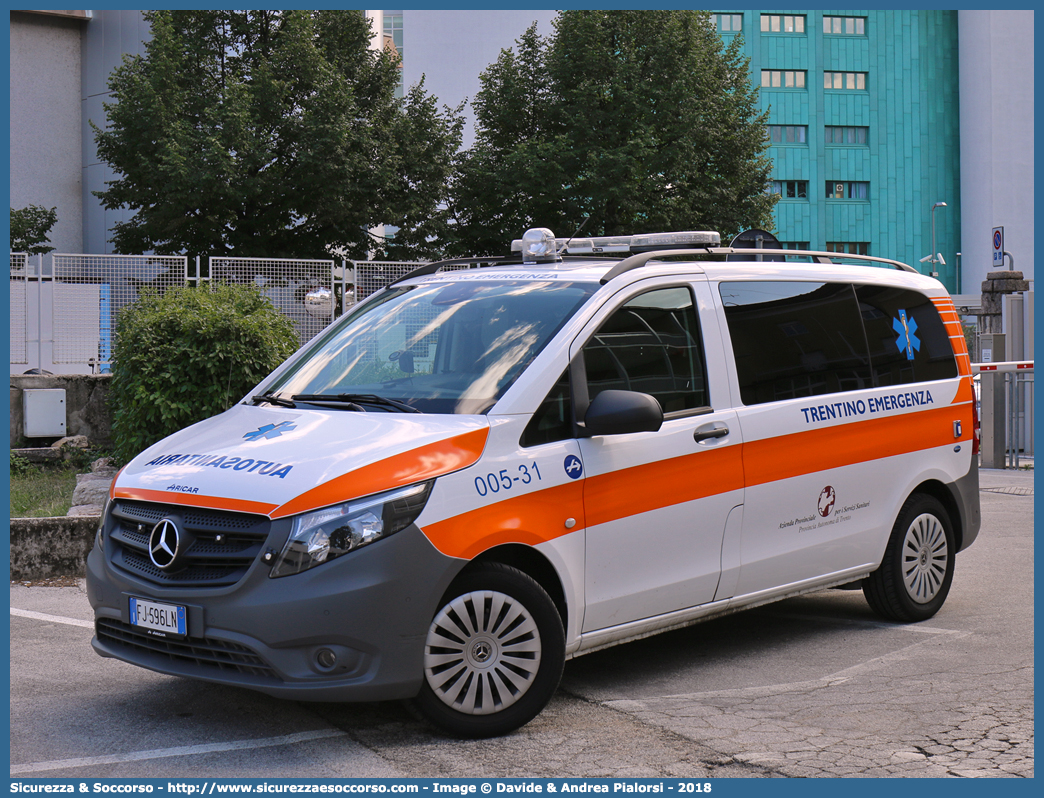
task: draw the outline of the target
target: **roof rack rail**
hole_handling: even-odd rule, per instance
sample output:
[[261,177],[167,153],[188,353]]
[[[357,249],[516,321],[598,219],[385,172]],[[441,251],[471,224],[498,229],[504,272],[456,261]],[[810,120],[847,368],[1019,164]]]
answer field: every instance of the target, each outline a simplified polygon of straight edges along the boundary
[[896,269],[914,273],[920,273],[914,268],[904,263],[895,260],[865,255],[835,252],[809,250],[733,248],[721,248],[714,250],[715,254],[742,254],[754,257],[760,254],[766,254],[792,256],[808,256],[816,258],[816,262],[828,264],[839,265],[838,260],[858,260],[890,265]]
[[648,261],[660,257],[673,256],[714,254],[718,249],[709,247],[696,249],[677,249],[650,251],[632,255],[621,261],[610,269],[600,280],[600,284],[604,285],[624,273],[647,265]]
[[724,247],[709,247],[701,249],[688,249],[684,250],[672,249],[645,252],[628,257],[609,270],[600,280],[603,285],[622,274],[645,265],[651,260],[671,256],[706,254],[725,255],[734,254],[749,255],[752,260],[761,255],[806,256],[816,258],[815,262],[834,265],[841,265],[837,261],[851,259],[883,264],[912,273],[919,273],[916,269],[899,261],[871,256],[808,250],[772,249],[755,249]]
[[901,272],[910,272],[917,275],[921,274],[917,269],[907,263],[889,258],[876,258],[872,255],[856,255],[845,252],[824,252],[820,250],[758,250],[738,249],[730,247],[724,247],[714,252],[727,255],[738,254],[755,256],[760,255],[805,255],[815,258],[817,263],[831,263],[839,266],[838,260],[865,260],[875,263],[884,263],[897,269]]
[[436,273],[442,268],[446,266],[470,264],[506,265],[520,263],[518,257],[492,256],[474,256],[472,257],[450,258],[437,261],[423,265],[388,283],[389,286],[414,278]]

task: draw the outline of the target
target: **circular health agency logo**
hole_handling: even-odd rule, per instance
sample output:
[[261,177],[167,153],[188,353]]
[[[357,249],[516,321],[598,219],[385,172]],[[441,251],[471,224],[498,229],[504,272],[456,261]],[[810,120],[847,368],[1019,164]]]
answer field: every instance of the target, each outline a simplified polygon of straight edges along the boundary
[[835,489],[831,486],[826,486],[820,493],[817,507],[819,515],[824,518],[829,516],[835,504],[836,498]]

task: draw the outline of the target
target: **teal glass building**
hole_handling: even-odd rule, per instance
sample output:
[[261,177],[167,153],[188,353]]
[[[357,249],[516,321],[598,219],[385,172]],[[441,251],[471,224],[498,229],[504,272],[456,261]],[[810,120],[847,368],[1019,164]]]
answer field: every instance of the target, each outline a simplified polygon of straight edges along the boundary
[[[957,260],[961,240],[958,12],[942,10],[794,11],[714,11],[713,22],[726,44],[739,35],[767,118],[773,168],[771,189],[781,194],[775,210],[775,236],[787,247],[865,254],[903,261],[926,273],[935,271],[950,291],[958,290]],[[932,253],[932,207],[944,201],[934,212],[936,249],[946,264],[919,263]]]

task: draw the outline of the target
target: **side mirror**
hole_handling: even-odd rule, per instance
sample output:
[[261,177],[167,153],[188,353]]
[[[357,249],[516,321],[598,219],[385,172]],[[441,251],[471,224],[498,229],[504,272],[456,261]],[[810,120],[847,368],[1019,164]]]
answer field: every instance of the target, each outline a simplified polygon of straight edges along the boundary
[[405,373],[413,373],[415,369],[414,360],[414,355],[412,351],[406,350],[393,352],[389,357],[390,360],[397,363],[400,370]]
[[660,430],[663,420],[663,411],[658,401],[650,395],[638,392],[619,390],[605,390],[598,394],[590,404],[584,418],[585,427],[590,435],[608,435]]

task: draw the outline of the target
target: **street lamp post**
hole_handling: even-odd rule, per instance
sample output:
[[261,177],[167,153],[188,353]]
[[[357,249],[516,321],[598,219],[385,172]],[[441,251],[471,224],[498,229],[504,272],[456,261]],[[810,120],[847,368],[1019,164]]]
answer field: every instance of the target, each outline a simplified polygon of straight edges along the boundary
[[930,260],[933,272],[937,271],[936,267],[938,255],[936,248],[935,226],[934,215],[936,208],[941,207],[948,207],[945,202],[940,201],[934,204],[931,209],[932,243],[931,257]]

